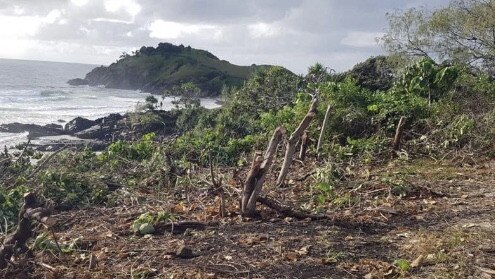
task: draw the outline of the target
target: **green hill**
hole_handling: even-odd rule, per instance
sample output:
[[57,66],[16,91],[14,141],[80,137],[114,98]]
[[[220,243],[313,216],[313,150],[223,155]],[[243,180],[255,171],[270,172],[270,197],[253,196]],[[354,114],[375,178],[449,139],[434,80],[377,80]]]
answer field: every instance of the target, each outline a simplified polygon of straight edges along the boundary
[[234,65],[224,60],[219,59],[208,51],[191,48],[181,45],[177,46],[167,43],[161,43],[156,47],[143,47],[131,55],[123,54],[118,61],[108,66],[100,66],[88,73],[84,79],[76,79],[68,82],[75,85],[86,84],[93,86],[103,86],[110,88],[140,90],[153,93],[161,93],[183,83],[192,82],[202,90],[203,95],[208,96],[218,95],[224,86],[240,86],[252,73],[264,68],[271,67],[266,65],[260,66],[255,65],[249,66],[242,66]]

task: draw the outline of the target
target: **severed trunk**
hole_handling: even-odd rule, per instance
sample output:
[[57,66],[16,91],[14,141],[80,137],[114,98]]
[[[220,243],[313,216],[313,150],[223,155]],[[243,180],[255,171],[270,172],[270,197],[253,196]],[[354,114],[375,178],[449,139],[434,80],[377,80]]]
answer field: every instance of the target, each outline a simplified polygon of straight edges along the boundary
[[277,185],[280,186],[282,185],[285,179],[288,172],[293,159],[293,156],[296,150],[296,146],[303,133],[308,127],[311,121],[316,115],[317,102],[317,98],[313,98],[310,108],[308,112],[294,132],[291,135],[288,141],[285,154],[283,163],[277,181]]
[[262,157],[260,152],[256,152],[249,172],[245,183],[241,200],[241,211],[243,216],[250,217],[256,216],[256,203],[267,173],[273,161],[273,159],[276,153],[277,147],[283,136],[286,132],[283,127],[278,127],[275,131],[270,141],[264,156]]
[[304,162],[306,154],[308,146],[309,139],[308,130],[305,130],[301,138],[301,143],[299,155],[299,159]]
[[18,217],[19,221],[16,230],[12,233],[6,236],[0,249],[0,268],[5,268],[8,264],[8,262],[16,250],[19,249],[22,251],[27,249],[26,244],[30,237],[32,237],[33,233],[31,221],[35,220],[47,226],[51,226],[55,224],[54,220],[49,218],[48,215],[50,214],[49,210],[42,208],[35,208],[36,204],[36,198],[34,193],[26,193],[24,196],[24,203],[20,210]]

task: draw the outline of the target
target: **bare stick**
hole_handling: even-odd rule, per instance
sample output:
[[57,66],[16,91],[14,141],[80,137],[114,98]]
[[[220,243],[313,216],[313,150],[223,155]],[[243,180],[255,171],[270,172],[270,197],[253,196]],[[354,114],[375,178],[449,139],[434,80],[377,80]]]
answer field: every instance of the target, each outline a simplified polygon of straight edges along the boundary
[[305,130],[301,138],[301,143],[299,155],[299,159],[302,161],[306,160],[305,159],[306,154],[309,140],[308,130]]
[[37,168],[28,176],[28,179],[30,179],[34,177],[49,161],[59,153],[66,149],[68,147],[67,145],[63,147],[51,154],[44,160],[40,163],[39,164]]
[[220,198],[219,215],[223,218],[225,217],[227,213],[225,207],[225,191],[223,187],[222,180],[222,176],[217,179],[215,173],[214,174],[213,162],[211,154],[210,153],[209,159],[209,163],[211,179],[211,185],[213,186],[213,190],[215,194],[217,194]]
[[310,109],[297,128],[291,135],[288,141],[284,159],[283,164],[278,177],[277,181],[277,185],[282,185],[284,181],[289,170],[290,166],[292,162],[293,156],[296,150],[296,145],[298,141],[301,137],[303,133],[307,128],[312,120],[316,115],[317,99],[313,97],[313,100]]
[[325,115],[324,119],[320,133],[317,145],[316,151],[318,158],[320,155],[320,153],[319,152],[321,148],[325,131],[328,124],[329,117],[330,117],[331,106],[329,104],[328,106]]
[[396,129],[396,131],[393,143],[393,150],[395,151],[399,150],[402,136],[403,127],[405,123],[406,119],[403,115],[400,119]]

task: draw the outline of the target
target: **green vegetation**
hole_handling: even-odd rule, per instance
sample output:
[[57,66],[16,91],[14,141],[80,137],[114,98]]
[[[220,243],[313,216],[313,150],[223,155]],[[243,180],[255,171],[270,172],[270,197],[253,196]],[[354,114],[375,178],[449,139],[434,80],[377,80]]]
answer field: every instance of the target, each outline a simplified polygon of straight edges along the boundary
[[219,59],[207,51],[165,43],[160,43],[156,48],[144,46],[131,54],[122,54],[119,60],[107,67],[103,66],[96,68],[86,75],[85,79],[91,86],[102,85],[110,88],[137,89],[154,93],[162,93],[166,91],[172,91],[173,95],[179,95],[179,92],[174,92],[175,89],[185,83],[192,83],[200,89],[202,96],[217,96],[224,87],[240,87],[245,80],[255,72],[264,69],[270,66],[238,66]]
[[[437,233],[440,239],[445,216],[455,216],[456,224],[468,229],[472,224],[457,224],[462,212],[469,218],[481,212],[493,193],[479,186],[489,178],[490,164],[476,164],[484,158],[494,160],[493,139],[495,135],[495,82],[492,71],[493,50],[491,45],[481,45],[476,54],[470,45],[452,44],[446,30],[470,30],[478,40],[485,40],[478,28],[485,28],[495,17],[486,18],[490,1],[455,1],[447,8],[434,13],[412,10],[390,16],[391,26],[384,39],[391,55],[370,58],[344,73],[336,73],[320,64],[312,65],[305,76],[298,76],[281,67],[238,67],[219,60],[208,52],[165,44],[152,48],[143,48],[132,55],[123,55],[119,61],[108,68],[95,69],[89,76],[109,73],[119,75],[126,69],[133,87],[149,84],[165,96],[179,94],[166,122],[157,107],[158,99],[147,97],[146,109],[127,118],[131,133],[138,127],[158,127],[172,132],[132,134],[136,140],[115,140],[99,153],[89,150],[67,150],[43,158],[36,165],[32,161],[41,156],[26,144],[13,151],[5,150],[0,156],[0,216],[3,232],[12,231],[24,192],[35,191],[43,204],[56,210],[79,209],[88,206],[104,205],[108,208],[126,207],[117,215],[125,226],[110,231],[110,235],[119,232],[118,241],[132,241],[133,254],[138,243],[157,237],[165,224],[185,217],[229,226],[239,221],[239,185],[244,185],[254,151],[263,151],[275,129],[283,125],[287,132],[275,152],[275,159],[266,178],[263,191],[283,195],[283,201],[295,208],[318,214],[332,213],[332,221],[314,224],[304,215],[304,225],[294,227],[298,239],[318,231],[321,242],[332,240],[328,247],[298,248],[286,227],[293,219],[270,223],[270,228],[283,225],[283,235],[275,238],[260,235],[247,240],[213,231],[195,234],[187,243],[206,237],[208,243],[220,236],[236,247],[270,247],[291,261],[328,251],[321,261],[323,265],[340,263],[339,268],[360,275],[370,274],[386,266],[385,273],[396,277],[419,273],[417,257],[424,256],[426,261],[447,264],[458,260],[473,261],[461,253],[448,255],[449,251],[462,246],[464,235],[431,245],[416,240],[411,247],[425,249],[405,258],[392,242],[408,241],[409,233],[401,231],[427,227],[437,219]],[[275,187],[275,175],[280,168],[288,139],[307,115],[313,117],[305,132],[308,139],[306,159],[294,160],[286,184]],[[358,257],[361,264],[374,267],[367,270],[345,265],[370,247],[385,248],[389,249],[386,260],[380,248],[376,250],[381,263],[372,263],[365,257]],[[222,107],[211,110],[201,107],[198,99],[206,93],[221,89]],[[52,251],[55,245],[45,234],[35,242],[36,249]],[[370,227],[377,234],[386,234],[368,241],[363,239]],[[238,230],[254,232],[243,225],[225,230],[225,234]],[[434,212],[436,203],[448,204],[441,213]],[[347,253],[340,253],[341,245],[354,242]],[[479,17],[479,24],[475,24],[465,10]],[[467,274],[471,265],[463,264],[457,267]],[[293,213],[285,208],[275,209],[280,215]],[[393,143],[396,133],[402,136],[395,149]],[[282,251],[283,241],[290,243],[290,250]],[[339,222],[345,223],[346,230],[337,231]],[[477,165],[476,169],[455,168],[456,164],[463,167]],[[474,55],[481,55],[477,63],[470,63]],[[321,133],[323,141],[319,150],[316,145]],[[359,228],[359,233],[353,237],[351,228]],[[122,231],[136,233],[127,239]],[[478,172],[478,177],[470,177],[469,171]],[[233,258],[226,253],[218,260]],[[400,119],[405,119],[405,125],[398,127]],[[133,209],[132,215],[120,214]],[[462,191],[472,188],[469,196]],[[307,112],[314,103],[317,109]],[[442,187],[443,192],[436,192],[436,187]],[[486,203],[474,205],[479,199]],[[402,40],[412,35],[410,42]],[[327,107],[331,113],[325,118]],[[331,223],[331,230],[323,231]],[[441,165],[448,160],[449,167]],[[471,212],[470,206],[479,206]],[[421,175],[428,176],[418,182]]]

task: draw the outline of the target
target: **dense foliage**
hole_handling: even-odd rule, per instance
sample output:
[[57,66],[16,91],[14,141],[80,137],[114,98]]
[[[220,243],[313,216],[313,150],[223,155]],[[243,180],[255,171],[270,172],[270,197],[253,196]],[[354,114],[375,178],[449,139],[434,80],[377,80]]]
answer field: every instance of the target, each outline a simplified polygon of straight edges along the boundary
[[392,52],[403,55],[429,57],[441,61],[445,60],[470,66],[478,70],[487,72],[493,76],[495,72],[495,47],[494,43],[495,9],[495,1],[489,0],[452,0],[448,6],[434,11],[430,11],[423,9],[412,8],[403,12],[397,12],[388,15],[389,21],[389,30],[382,39],[386,48]]
[[161,43],[156,47],[143,47],[131,54],[123,54],[120,59],[107,67],[103,66],[96,68],[86,75],[85,80],[89,85],[103,85],[110,88],[137,89],[155,93],[160,93],[174,89],[184,83],[191,83],[198,87],[204,96],[215,96],[219,94],[223,87],[239,87],[253,73],[268,66],[238,66],[219,59],[209,52],[181,45],[177,46],[167,43]]

